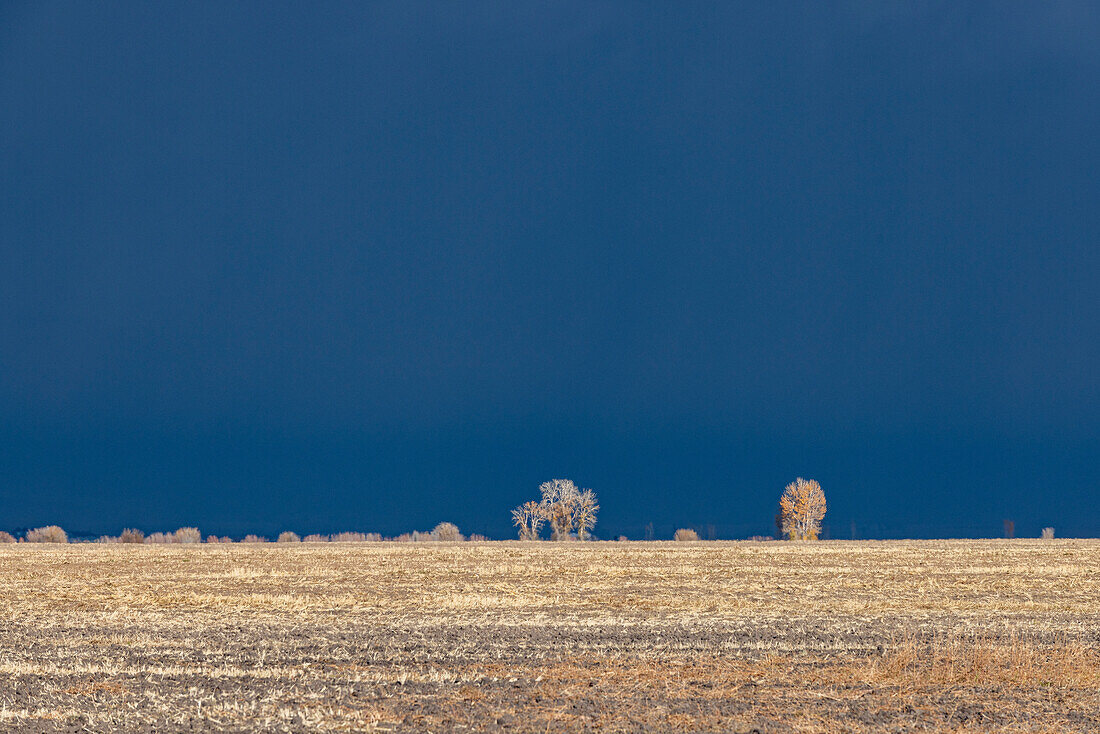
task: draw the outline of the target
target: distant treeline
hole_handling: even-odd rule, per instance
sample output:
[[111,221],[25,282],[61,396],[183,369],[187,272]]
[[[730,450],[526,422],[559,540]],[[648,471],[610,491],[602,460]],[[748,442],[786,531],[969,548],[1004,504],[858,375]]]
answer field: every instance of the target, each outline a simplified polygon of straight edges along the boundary
[[[392,537],[383,537],[380,533],[344,532],[332,534],[309,534],[302,537],[291,531],[283,531],[273,541],[279,543],[317,543],[321,542],[342,543],[367,542],[443,542],[482,541],[489,540],[484,536],[473,534],[467,538],[454,523],[442,522],[429,531],[415,531]],[[91,542],[106,544],[197,544],[205,542],[201,533],[197,527],[182,527],[172,532],[156,532],[146,535],[142,530],[129,528],[125,529],[117,536],[104,535]],[[29,530],[20,537],[0,530],[0,543],[70,543],[68,535],[60,526],[53,525]],[[237,540],[227,536],[211,535],[206,536],[205,543],[266,543],[272,541],[268,537],[251,534]]]
[[[594,490],[580,488],[570,479],[554,479],[539,486],[540,500],[525,502],[512,510],[511,516],[520,540],[533,541],[542,539],[544,527],[548,527],[550,540],[595,540],[593,533],[600,507]],[[794,541],[814,541],[821,537],[822,521],[826,512],[826,499],[819,483],[799,477],[785,488],[780,497],[775,522],[779,536]],[[436,542],[487,541],[486,537],[474,534],[467,538],[453,522],[441,522],[430,531],[416,531],[386,538],[379,533],[343,532],[329,535],[309,534],[302,537],[292,531],[284,531],[275,538],[276,543]],[[139,529],[126,528],[117,536],[101,536],[93,542],[108,544],[197,544],[203,542],[203,536],[197,527],[182,527],[172,532],[155,532],[147,535]],[[0,543],[69,543],[69,537],[62,528],[52,525],[26,531],[21,538],[0,530]],[[250,534],[238,540],[225,536],[207,535],[205,543],[270,543],[267,537]],[[671,538],[677,542],[696,542],[700,540],[698,532],[691,528],[678,528]],[[1015,522],[1004,520],[1005,538],[1015,537]],[[1045,527],[1040,535],[1044,539],[1054,539],[1054,527]],[[646,526],[645,540],[655,540],[652,523]],[[754,535],[747,539],[754,541],[771,541],[773,537]],[[709,526],[708,539],[714,540],[713,526]],[[855,527],[853,522],[851,536],[855,540]],[[617,540],[626,541],[628,537],[619,535]]]

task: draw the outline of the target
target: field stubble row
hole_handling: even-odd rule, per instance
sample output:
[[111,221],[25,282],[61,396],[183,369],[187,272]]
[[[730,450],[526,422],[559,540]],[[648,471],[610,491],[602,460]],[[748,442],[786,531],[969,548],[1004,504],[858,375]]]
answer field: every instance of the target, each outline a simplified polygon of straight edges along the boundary
[[409,729],[665,729],[799,731],[872,730],[883,725],[950,730],[971,727],[1083,730],[1100,725],[1087,711],[1099,710],[1100,542],[1060,540],[782,543],[528,543],[145,546],[0,546],[0,719],[49,729],[81,724],[95,730],[159,728]]

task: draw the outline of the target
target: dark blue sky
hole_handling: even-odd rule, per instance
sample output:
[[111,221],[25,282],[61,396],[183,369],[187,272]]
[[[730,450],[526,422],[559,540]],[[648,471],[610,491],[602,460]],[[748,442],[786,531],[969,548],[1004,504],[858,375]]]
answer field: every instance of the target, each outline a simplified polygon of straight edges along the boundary
[[798,474],[819,479],[828,495],[832,536],[902,536],[999,535],[1005,517],[1025,536],[1053,524],[1061,535],[1100,535],[1094,463],[1100,452],[1100,10],[1091,2],[524,3],[401,3],[3,3],[0,16],[0,527],[58,523],[72,530],[165,529],[188,523],[221,533],[362,529],[392,534],[452,519],[465,529],[507,537],[509,511],[551,477],[570,477],[601,496],[600,536],[712,524],[726,537],[770,532],[779,491]]

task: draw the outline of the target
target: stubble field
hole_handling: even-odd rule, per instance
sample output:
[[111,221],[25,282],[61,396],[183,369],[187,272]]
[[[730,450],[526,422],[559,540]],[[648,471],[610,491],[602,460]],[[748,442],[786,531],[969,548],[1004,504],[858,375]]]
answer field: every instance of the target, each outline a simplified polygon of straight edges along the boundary
[[1092,540],[767,543],[510,543],[0,546],[0,729],[29,731],[328,730],[427,731],[985,731],[1100,731],[1100,542]]

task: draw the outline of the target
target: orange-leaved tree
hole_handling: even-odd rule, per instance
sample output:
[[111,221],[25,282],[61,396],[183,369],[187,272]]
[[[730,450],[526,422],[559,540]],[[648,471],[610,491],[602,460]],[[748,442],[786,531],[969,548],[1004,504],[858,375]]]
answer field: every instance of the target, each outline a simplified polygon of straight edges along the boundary
[[782,518],[782,531],[792,540],[816,540],[820,533],[820,524],[826,512],[826,503],[825,496],[818,482],[800,477],[786,487],[780,499],[780,507]]

